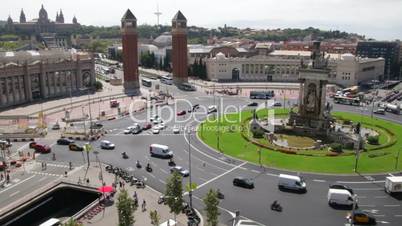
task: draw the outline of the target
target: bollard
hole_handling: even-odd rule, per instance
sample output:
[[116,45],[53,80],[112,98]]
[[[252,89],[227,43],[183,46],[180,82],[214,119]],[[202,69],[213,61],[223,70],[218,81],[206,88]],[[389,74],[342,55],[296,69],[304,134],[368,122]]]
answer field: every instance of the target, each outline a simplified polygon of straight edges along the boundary
[[53,153],[52,160],[55,161],[56,161],[56,157],[55,153]]

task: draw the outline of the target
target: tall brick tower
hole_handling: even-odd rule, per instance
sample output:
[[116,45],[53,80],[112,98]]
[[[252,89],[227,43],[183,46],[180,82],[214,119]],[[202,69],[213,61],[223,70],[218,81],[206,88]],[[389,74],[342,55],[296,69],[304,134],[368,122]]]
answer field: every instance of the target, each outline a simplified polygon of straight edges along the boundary
[[139,95],[140,93],[139,75],[138,70],[138,43],[137,26],[137,22],[136,18],[130,10],[128,9],[124,15],[121,21],[122,42],[123,48],[123,59],[124,81],[124,92],[129,95]]
[[172,53],[173,75],[173,80],[176,85],[179,85],[184,82],[188,82],[188,71],[187,67],[188,63],[187,56],[187,20],[179,10],[172,20]]

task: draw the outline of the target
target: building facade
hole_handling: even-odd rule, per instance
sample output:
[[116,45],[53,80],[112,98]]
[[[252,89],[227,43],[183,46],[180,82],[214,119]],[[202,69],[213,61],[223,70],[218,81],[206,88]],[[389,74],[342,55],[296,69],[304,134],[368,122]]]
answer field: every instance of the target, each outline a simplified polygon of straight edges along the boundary
[[95,85],[95,79],[94,60],[88,53],[76,53],[59,50],[52,50],[50,51],[38,51],[0,52],[0,108],[3,108],[45,99],[50,98],[68,96],[82,92]]
[[[229,58],[220,52],[213,58],[206,59],[207,71],[207,76],[210,80],[223,82],[227,81],[284,82],[298,82],[299,70],[303,64],[307,64],[311,63],[311,51],[292,51],[281,50],[272,52],[266,56],[259,55],[247,58]],[[328,81],[331,83],[347,87],[348,86],[357,85],[374,80],[379,80],[383,77],[384,59],[380,58],[372,59],[356,57],[350,54],[327,54],[328,62],[328,66],[330,70]]]
[[356,52],[358,56],[370,58],[376,58],[381,57],[385,59],[385,63],[384,72],[385,79],[395,79],[400,80],[400,70],[399,60],[400,52],[400,42],[379,42],[369,41],[367,42],[360,42],[358,43]]
[[48,16],[47,12],[42,5],[42,6],[39,12],[39,17],[30,21],[27,21],[25,14],[23,10],[21,10],[19,22],[14,22],[10,16],[9,16],[7,21],[6,28],[9,32],[19,32],[31,35],[34,34],[38,35],[42,33],[59,33],[68,32],[72,30],[80,27],[76,17],[73,18],[72,23],[65,23],[63,12],[60,9],[60,12],[57,12],[56,19],[55,21],[51,21]]

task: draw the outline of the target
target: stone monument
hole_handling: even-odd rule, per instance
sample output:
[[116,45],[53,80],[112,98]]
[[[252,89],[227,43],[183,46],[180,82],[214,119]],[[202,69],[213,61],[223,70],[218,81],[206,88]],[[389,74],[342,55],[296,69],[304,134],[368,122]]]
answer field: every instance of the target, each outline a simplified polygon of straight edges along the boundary
[[299,72],[300,89],[299,94],[299,108],[297,113],[291,112],[288,124],[296,128],[303,128],[305,132],[311,131],[318,135],[325,135],[330,127],[331,118],[330,115],[330,108],[326,102],[326,85],[328,82],[330,71],[328,68],[328,60],[320,50],[320,42],[314,42],[313,47],[312,56],[311,54],[312,63],[307,66],[302,63],[302,66]]

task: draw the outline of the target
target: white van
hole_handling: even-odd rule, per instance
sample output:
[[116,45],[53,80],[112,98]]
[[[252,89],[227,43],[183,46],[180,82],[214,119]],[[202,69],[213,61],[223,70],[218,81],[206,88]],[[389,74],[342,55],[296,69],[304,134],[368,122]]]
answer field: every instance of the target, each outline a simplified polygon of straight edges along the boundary
[[154,156],[162,158],[172,158],[173,156],[173,152],[169,150],[169,147],[165,145],[157,144],[151,144],[150,147],[150,152],[151,156]]
[[38,226],[57,226],[61,225],[61,224],[60,220],[55,218],[52,218],[43,223]]
[[394,193],[398,193],[402,192],[402,176],[389,176],[391,177],[386,177],[385,184],[385,191],[390,194]]
[[280,190],[284,189],[297,190],[295,191],[305,192],[307,191],[306,184],[302,177],[290,175],[284,174],[280,174],[279,177],[278,187]]
[[328,204],[331,206],[335,205],[352,206],[353,204],[353,197],[351,193],[347,190],[343,189],[329,189],[328,194]]

